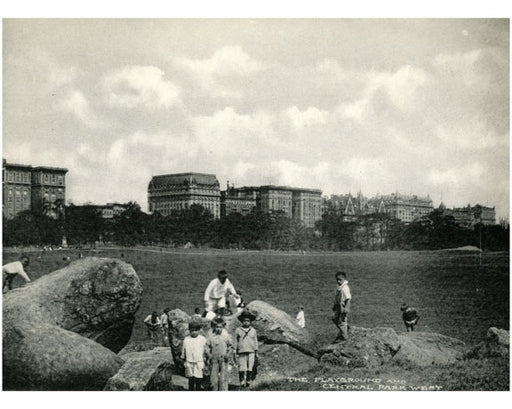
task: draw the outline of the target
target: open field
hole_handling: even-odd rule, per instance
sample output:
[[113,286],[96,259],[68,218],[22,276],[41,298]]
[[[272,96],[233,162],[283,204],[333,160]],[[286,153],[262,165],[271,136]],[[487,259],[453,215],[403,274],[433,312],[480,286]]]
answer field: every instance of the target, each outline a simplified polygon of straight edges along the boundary
[[[419,331],[436,332],[459,338],[471,345],[480,341],[490,326],[509,329],[509,253],[483,253],[481,266],[478,254],[458,254],[442,252],[374,252],[318,253],[299,254],[295,253],[263,252],[138,249],[100,249],[93,251],[81,251],[86,256],[121,257],[134,266],[144,287],[143,298],[130,343],[143,342],[146,338],[142,321],[153,309],[161,312],[164,307],[179,308],[191,314],[196,306],[203,308],[202,295],[208,283],[220,269],[226,269],[235,287],[243,292],[245,302],[257,299],[263,300],[295,316],[298,305],[304,305],[307,326],[314,336],[319,346],[334,339],[336,332],[330,320],[332,301],[335,286],[334,273],[339,270],[347,271],[353,297],[353,309],[349,324],[362,327],[390,327],[398,331],[404,331],[399,308],[404,301],[416,307],[421,317],[418,327]],[[26,253],[32,258],[28,273],[33,279],[65,266],[70,262],[62,259],[68,256],[73,260],[77,259],[78,250],[62,250],[50,252]],[[8,251],[3,254],[3,263],[17,259],[21,253]],[[21,279],[15,278],[15,285],[22,285]]]

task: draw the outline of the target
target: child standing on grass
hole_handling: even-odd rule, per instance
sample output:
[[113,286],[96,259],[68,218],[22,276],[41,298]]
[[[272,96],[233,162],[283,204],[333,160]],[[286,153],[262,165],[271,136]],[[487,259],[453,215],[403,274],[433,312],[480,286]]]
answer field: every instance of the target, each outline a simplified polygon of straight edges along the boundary
[[228,363],[233,354],[233,345],[230,337],[225,331],[223,334],[224,324],[224,320],[220,317],[218,317],[213,319],[211,324],[213,332],[207,340],[205,350],[212,388],[215,391],[228,391]]
[[240,384],[241,388],[245,388],[249,386],[249,383],[252,379],[252,373],[255,362],[258,357],[258,342],[256,329],[252,326],[252,322],[256,317],[248,311],[243,311],[238,318],[241,322],[242,326],[237,328],[235,332],[237,348]]
[[401,305],[402,317],[404,323],[406,327],[407,332],[411,332],[415,330],[414,329],[415,325],[417,325],[419,318],[417,311],[405,303]]
[[299,311],[296,317],[296,321],[299,327],[304,328],[305,328],[305,320],[304,309],[301,305],[299,308]]
[[170,310],[170,308],[165,308],[163,311],[162,315],[160,317],[161,324],[162,336],[164,343],[164,345],[167,345],[168,341],[168,333],[169,329],[168,318],[168,313]]
[[184,361],[185,375],[188,379],[189,387],[189,391],[197,391],[201,390],[201,384],[205,367],[204,358],[206,339],[204,336],[199,334],[201,327],[201,323],[192,321],[189,325],[190,336],[185,337],[183,344],[183,349],[181,357]]

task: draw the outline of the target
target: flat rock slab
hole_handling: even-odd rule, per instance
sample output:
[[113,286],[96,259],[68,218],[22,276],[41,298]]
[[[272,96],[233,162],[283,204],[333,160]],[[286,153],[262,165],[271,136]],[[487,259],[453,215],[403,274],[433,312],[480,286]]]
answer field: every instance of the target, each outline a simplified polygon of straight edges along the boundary
[[410,363],[423,367],[433,365],[440,365],[451,364],[462,358],[465,351],[466,346],[464,342],[458,339],[435,333],[415,332],[410,332],[399,335],[400,343],[400,349],[393,358],[393,362],[398,363]]
[[157,390],[174,390],[172,379],[173,371],[172,358],[169,348],[162,347],[158,347],[152,350],[128,353],[121,356],[124,361],[123,365],[115,375],[109,379],[104,389],[107,391],[134,391]]
[[353,327],[350,332],[349,339],[340,343],[325,346],[318,352],[321,356],[321,362],[339,366],[356,367],[376,367],[388,364],[410,364],[422,367],[433,365],[451,364],[462,358],[465,350],[465,344],[460,340],[435,333],[413,332],[398,334],[391,328],[361,328]]
[[259,364],[256,379],[251,382],[249,390],[264,383],[286,379],[297,375],[306,371],[314,365],[318,364],[318,360],[302,353],[296,349],[286,344],[276,344],[272,345],[261,345],[259,349]]

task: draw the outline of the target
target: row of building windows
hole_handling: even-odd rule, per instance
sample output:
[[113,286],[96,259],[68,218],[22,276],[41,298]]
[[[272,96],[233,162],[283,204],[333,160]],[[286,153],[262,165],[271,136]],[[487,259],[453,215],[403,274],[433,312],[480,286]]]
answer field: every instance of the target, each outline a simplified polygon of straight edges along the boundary
[[8,171],[6,172],[7,176],[7,181],[16,182],[20,182],[29,183],[30,181],[30,172],[12,171]]

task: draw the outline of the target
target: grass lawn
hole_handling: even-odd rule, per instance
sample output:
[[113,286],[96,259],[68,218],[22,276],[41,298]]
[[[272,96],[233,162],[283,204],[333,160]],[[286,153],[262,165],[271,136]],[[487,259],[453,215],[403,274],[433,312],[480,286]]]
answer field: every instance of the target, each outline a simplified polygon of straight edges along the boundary
[[[417,308],[421,317],[417,330],[438,333],[459,338],[469,344],[479,342],[491,325],[509,330],[509,253],[483,253],[481,266],[478,254],[453,254],[445,252],[374,252],[308,253],[304,255],[295,253],[264,252],[138,249],[102,249],[95,251],[81,251],[86,255],[122,258],[133,265],[142,282],[144,290],[142,303],[137,315],[131,342],[143,341],[146,336],[142,320],[153,310],[160,312],[166,307],[179,308],[192,315],[195,307],[203,308],[203,293],[207,285],[220,269],[226,269],[236,289],[242,291],[245,302],[257,299],[268,302],[292,315],[296,314],[299,304],[305,307],[306,326],[320,344],[330,341],[336,332],[330,320],[332,301],[335,288],[334,273],[340,269],[347,272],[353,299],[350,325],[364,327],[390,327],[398,331],[404,331],[399,308],[404,301]],[[63,267],[69,263],[64,257],[70,256],[71,261],[77,258],[77,250],[57,251],[31,254],[30,277],[35,278]],[[4,263],[15,260],[20,253],[4,253]],[[22,285],[22,279],[16,278],[15,285]]]
[[[435,332],[461,339],[469,345],[477,344],[484,338],[488,328],[492,326],[509,330],[509,252],[483,253],[481,262],[478,254],[456,254],[445,252],[374,252],[308,253],[304,255],[296,253],[230,251],[172,250],[124,248],[83,251],[84,256],[114,257],[123,259],[133,265],[141,280],[144,289],[143,296],[129,346],[134,349],[148,343],[143,320],[153,310],[160,312],[166,307],[179,308],[190,314],[198,307],[203,308],[203,294],[207,285],[220,269],[227,270],[235,288],[242,291],[245,302],[257,299],[265,301],[295,316],[299,305],[305,307],[306,325],[319,347],[331,341],[337,333],[330,320],[335,285],[334,272],[341,270],[347,272],[353,298],[350,325],[362,327],[390,327],[399,332],[404,330],[399,307],[404,301],[417,308],[421,317],[417,330],[424,332]],[[260,386],[259,390],[325,390],[325,384],[313,380],[318,377],[341,377],[380,378],[384,385],[405,385],[409,388],[440,385],[443,390],[509,390],[509,363],[499,359],[465,361],[450,367],[433,367],[425,369],[397,367],[385,367],[375,370],[331,368],[318,365],[301,375],[308,379],[308,383],[282,381]],[[59,250],[61,251],[26,253],[32,258],[28,274],[34,279],[65,266],[78,257],[78,250]],[[21,253],[9,251],[3,254],[3,263],[17,259]],[[22,285],[22,279],[15,278],[15,286]]]

